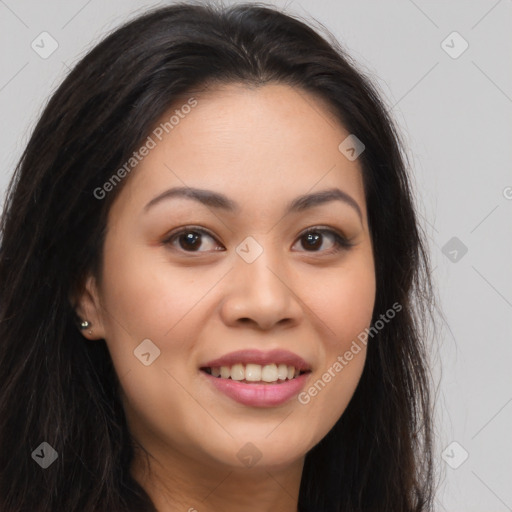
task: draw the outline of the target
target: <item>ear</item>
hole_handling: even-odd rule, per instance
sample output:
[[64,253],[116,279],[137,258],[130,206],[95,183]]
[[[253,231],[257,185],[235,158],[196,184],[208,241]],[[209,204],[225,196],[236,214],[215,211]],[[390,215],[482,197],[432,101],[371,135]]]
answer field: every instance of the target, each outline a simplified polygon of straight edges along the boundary
[[74,307],[80,321],[89,321],[90,327],[80,330],[83,336],[90,340],[105,339],[105,331],[101,303],[95,278],[90,275],[86,279],[83,288],[77,294],[74,301],[75,305]]

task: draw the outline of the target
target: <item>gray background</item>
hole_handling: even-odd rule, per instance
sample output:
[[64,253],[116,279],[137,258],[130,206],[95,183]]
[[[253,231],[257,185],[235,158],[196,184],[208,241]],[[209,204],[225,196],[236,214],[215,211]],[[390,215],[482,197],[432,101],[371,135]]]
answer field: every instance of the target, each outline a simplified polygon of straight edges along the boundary
[[[510,367],[512,362],[512,221],[512,67],[512,0],[439,1],[401,0],[380,1],[334,0],[269,1],[310,21],[312,16],[328,28],[376,83],[400,126],[407,145],[422,222],[428,237],[438,292],[446,319],[438,336],[440,365],[433,362],[434,373],[440,380],[438,401],[436,461],[443,478],[436,501],[436,511],[512,511],[512,383]],[[114,0],[30,1],[0,0],[0,105],[2,117],[0,137],[0,196],[3,200],[7,182],[45,102],[75,62],[106,33],[131,16],[159,3]],[[45,30],[59,43],[56,51],[44,60],[30,45]],[[463,40],[448,36],[456,30],[470,46],[455,59],[445,51],[460,52]]]

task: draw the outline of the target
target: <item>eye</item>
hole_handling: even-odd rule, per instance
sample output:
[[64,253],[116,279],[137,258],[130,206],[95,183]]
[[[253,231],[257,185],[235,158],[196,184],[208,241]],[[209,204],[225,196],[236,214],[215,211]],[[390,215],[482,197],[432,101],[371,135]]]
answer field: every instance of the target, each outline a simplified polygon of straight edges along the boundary
[[[194,225],[172,232],[163,240],[163,244],[172,246],[174,248],[189,253],[194,252],[198,253],[216,251],[223,251],[226,249],[219,245],[215,238],[205,230]],[[336,253],[344,249],[348,249],[356,244],[350,242],[342,235],[332,229],[313,227],[302,233],[299,239],[303,248],[308,252],[319,252]]]
[[[350,242],[343,236],[336,231],[330,229],[313,227],[302,233],[299,239],[303,248],[308,252],[321,252],[336,253],[344,249],[349,249],[356,244]],[[325,248],[325,240],[328,239],[327,246],[329,247]]]
[[[220,250],[224,250],[224,248],[219,249],[218,247],[220,247],[213,236],[203,229],[192,227],[188,227],[184,229],[170,233],[163,242],[166,245],[170,245],[180,250],[187,252],[208,252],[212,250],[216,251]],[[210,243],[205,243],[203,237],[209,239]],[[200,248],[204,248],[206,244],[206,250],[199,250]],[[217,249],[213,248],[215,245]]]

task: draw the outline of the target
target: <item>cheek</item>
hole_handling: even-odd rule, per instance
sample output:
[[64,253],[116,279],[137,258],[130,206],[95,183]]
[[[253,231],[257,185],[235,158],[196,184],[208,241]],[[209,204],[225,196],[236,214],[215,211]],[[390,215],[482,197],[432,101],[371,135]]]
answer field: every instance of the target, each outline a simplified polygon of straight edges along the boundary
[[107,316],[107,323],[111,331],[119,331],[120,327],[135,340],[150,338],[160,339],[166,338],[179,329],[182,321],[200,302],[205,295],[219,280],[222,276],[221,270],[213,269],[202,273],[195,267],[173,267],[159,247],[150,248],[133,246],[123,252],[121,245],[112,243],[110,253],[106,252],[105,265],[104,293],[105,309],[113,314]]
[[[114,248],[106,254],[103,286],[104,290],[105,319],[108,347],[121,383],[123,401],[127,415],[133,415],[131,425],[135,429],[150,425],[159,433],[171,431],[176,438],[185,440],[187,431],[194,428],[194,418],[204,418],[204,410],[192,399],[186,389],[191,373],[191,354],[194,348],[194,340],[198,338],[202,325],[195,316],[199,310],[199,304],[204,309],[201,299],[222,276],[222,272],[216,270],[202,276],[186,268],[173,268],[164,257],[151,255],[149,251],[133,249],[124,251]],[[144,353],[149,353],[150,365],[144,365]]]
[[323,323],[328,334],[329,344],[329,349],[343,350],[346,344],[350,345],[352,339],[370,325],[375,301],[376,284],[372,261],[357,261],[351,265],[347,265],[343,268],[320,272],[316,276],[302,277],[303,300]]
[[[194,364],[194,349],[204,327],[204,319],[213,316],[215,304],[208,301],[208,292],[212,290],[226,272],[225,268],[213,268],[200,272],[197,267],[173,267],[162,251],[152,253],[147,247],[132,246],[128,249],[126,244],[111,245],[105,259],[104,299],[106,314],[106,341],[118,375],[129,377],[121,381],[126,393],[137,407],[149,414],[163,410],[163,404],[170,410],[179,410],[183,392],[182,385],[197,369]],[[137,356],[148,353],[151,364],[147,366]],[[165,422],[173,418],[166,417]]]
[[323,333],[323,364],[315,373],[315,377],[298,397],[299,403],[306,409],[309,424],[319,440],[325,435],[344,412],[354,393],[362,373],[366,358],[366,345],[359,336],[370,326],[374,307],[376,286],[372,260],[354,259],[351,265],[316,278],[315,285],[308,291],[305,302],[320,320],[325,329]]

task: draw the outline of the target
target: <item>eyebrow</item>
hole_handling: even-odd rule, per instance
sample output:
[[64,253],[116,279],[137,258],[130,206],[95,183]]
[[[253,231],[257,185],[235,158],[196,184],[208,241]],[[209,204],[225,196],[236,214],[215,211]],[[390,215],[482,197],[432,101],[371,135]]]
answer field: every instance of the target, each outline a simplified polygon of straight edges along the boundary
[[[165,191],[157,196],[147,203],[144,209],[146,211],[162,201],[174,198],[185,198],[197,201],[209,207],[225,210],[225,211],[235,213],[240,212],[240,205],[220,192],[190,187],[175,187]],[[340,201],[350,206],[357,212],[360,219],[362,222],[362,213],[358,204],[350,195],[338,188],[332,188],[325,190],[309,194],[305,194],[297,197],[288,204],[285,209],[285,214],[295,212],[299,212],[333,201]]]

